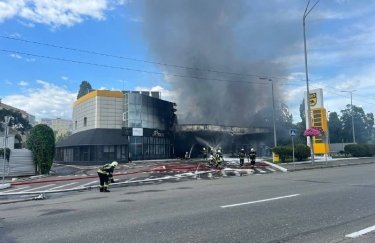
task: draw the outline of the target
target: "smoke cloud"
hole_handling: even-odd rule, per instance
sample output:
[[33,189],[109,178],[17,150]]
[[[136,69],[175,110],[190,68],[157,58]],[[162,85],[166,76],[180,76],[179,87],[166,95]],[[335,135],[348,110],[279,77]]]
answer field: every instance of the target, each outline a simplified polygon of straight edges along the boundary
[[[203,0],[199,1],[185,0],[162,0],[158,1],[145,1],[143,7],[144,12],[143,19],[145,39],[149,48],[150,53],[154,59],[161,62],[174,64],[191,68],[186,69],[169,66],[161,66],[164,72],[171,75],[169,81],[173,90],[179,94],[177,102],[179,123],[212,124],[247,127],[265,125],[260,117],[265,110],[272,116],[272,106],[271,85],[268,80],[260,80],[257,76],[286,76],[288,72],[287,67],[274,61],[295,38],[301,38],[299,31],[290,30],[290,19],[276,20],[277,11],[269,9],[270,1],[256,0],[252,1],[238,0]],[[282,100],[281,92],[276,84],[274,92],[277,106]],[[185,77],[175,77],[176,73]],[[214,72],[208,70],[224,71]]]

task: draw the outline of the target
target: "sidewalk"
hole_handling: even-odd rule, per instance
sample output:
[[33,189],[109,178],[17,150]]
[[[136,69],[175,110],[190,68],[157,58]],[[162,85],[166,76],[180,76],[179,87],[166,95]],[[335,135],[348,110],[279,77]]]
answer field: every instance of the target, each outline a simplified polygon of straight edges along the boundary
[[284,168],[285,168],[289,171],[293,171],[308,170],[315,169],[330,168],[344,166],[350,166],[355,165],[368,164],[375,163],[375,157],[371,158],[350,158],[328,159],[326,160],[322,159],[318,159],[313,163],[310,161],[298,162],[282,163],[277,165],[279,165]]
[[[160,173],[181,173],[210,170],[213,168],[208,167],[207,162],[201,159],[168,159],[164,160],[152,160],[138,161],[130,163],[122,163],[114,170],[114,176],[120,176],[136,174],[143,174],[141,175]],[[51,169],[50,175],[40,175],[28,177],[13,178],[6,178],[6,183],[10,183],[12,185],[24,185],[38,183],[78,180],[92,178],[97,178],[97,170],[100,165],[67,165],[54,163]],[[233,158],[228,163],[227,168],[240,169],[237,162],[233,164]],[[261,168],[269,164],[262,161],[257,161],[255,165],[256,168]],[[250,169],[250,163],[245,164],[241,169]]]
[[[12,185],[21,185],[37,183],[53,182],[75,180],[94,178],[98,178],[97,170],[101,165],[67,165],[54,163],[51,169],[50,175],[39,175],[35,176],[14,178],[6,178],[5,183],[9,183]],[[114,176],[148,173],[152,173],[160,171],[192,171],[205,169],[201,161],[192,159],[188,160],[169,159],[167,160],[139,161],[130,163],[123,163],[116,167],[114,172]]]
[[[203,170],[207,169],[205,161],[198,159],[180,160],[182,159],[169,159],[167,160],[140,161],[129,163],[120,164],[115,170],[114,176],[148,173],[172,171],[178,172]],[[72,165],[54,164],[51,170],[51,174],[27,177],[16,178],[16,180],[12,180],[12,178],[6,178],[5,183],[9,183],[12,185],[22,185],[26,184],[65,181],[85,179],[97,177],[97,169],[99,165],[82,166],[76,165]],[[329,159],[327,161],[320,159],[315,160],[314,164],[309,161],[290,163],[273,164],[274,167],[281,167],[279,171],[295,171],[317,169],[345,166],[365,164],[375,163],[375,157],[373,158],[351,158]],[[256,167],[261,168],[273,163],[270,163],[257,160]],[[237,168],[238,165],[228,164],[228,167]],[[243,169],[247,168],[245,163]]]

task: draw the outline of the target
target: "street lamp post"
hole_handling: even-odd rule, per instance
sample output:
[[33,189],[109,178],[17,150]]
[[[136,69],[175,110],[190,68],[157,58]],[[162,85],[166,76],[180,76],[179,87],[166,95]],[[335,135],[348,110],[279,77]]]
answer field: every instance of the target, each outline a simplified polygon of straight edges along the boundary
[[355,136],[354,121],[353,107],[352,100],[352,96],[353,92],[357,91],[356,90],[353,90],[349,91],[340,91],[343,92],[350,93],[351,103],[351,110],[352,126],[353,142],[354,143],[356,143]]
[[272,92],[272,97],[273,113],[273,127],[274,143],[274,147],[277,147],[277,136],[276,132],[275,115],[275,110],[274,93],[274,86],[273,79],[269,78],[261,77],[258,79],[267,80],[271,82]]
[[9,116],[5,116],[4,119],[4,123],[3,121],[4,127],[4,133],[3,150],[3,170],[2,181],[2,185],[5,185],[4,180],[5,182],[5,169],[6,157],[6,153],[8,138],[8,132],[9,134],[8,126],[11,119],[13,119],[13,117]]
[[[310,0],[309,0],[305,9],[303,17],[303,27],[304,47],[305,64],[306,82],[306,99],[305,99],[307,106],[307,113],[306,122],[307,128],[311,128],[311,109],[310,105],[309,80],[308,75],[307,56],[306,41],[305,24],[306,18],[308,15],[318,3],[321,0],[316,1],[314,5],[309,9]],[[311,153],[311,158],[313,164],[314,162],[314,151],[313,140],[309,135],[308,137],[308,141],[310,145]]]

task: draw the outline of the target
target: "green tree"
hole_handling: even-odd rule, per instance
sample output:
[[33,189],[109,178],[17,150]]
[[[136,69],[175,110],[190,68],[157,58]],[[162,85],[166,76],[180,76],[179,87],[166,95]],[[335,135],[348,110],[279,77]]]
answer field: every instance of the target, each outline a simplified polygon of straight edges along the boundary
[[337,113],[335,112],[331,112],[329,115],[328,130],[329,128],[329,137],[330,143],[338,143],[342,142],[342,130],[343,126],[341,121],[339,118]]
[[359,143],[367,143],[371,138],[368,134],[368,130],[366,130],[366,124],[367,118],[363,110],[363,108],[353,105],[353,112],[351,109],[351,105],[348,104],[344,110],[341,110],[342,115],[340,119],[343,125],[343,132],[342,130],[343,138],[344,142],[353,142],[353,134],[352,113],[353,115],[354,125],[356,142]]
[[[31,129],[32,126],[30,124],[28,120],[24,118],[20,112],[16,111],[9,110],[5,109],[1,109],[0,112],[0,120],[2,121],[6,120],[3,118],[6,116],[10,116],[14,118],[12,119],[11,119],[8,125],[14,129],[18,131],[22,134],[23,134]],[[3,129],[1,126],[1,131],[3,131]]]
[[20,134],[16,134],[15,137],[15,143],[14,145],[16,149],[21,149],[22,147],[22,136]]
[[369,142],[374,143],[374,125],[374,117],[373,113],[367,113],[366,115],[365,126],[366,136]]
[[38,124],[30,130],[30,133],[27,139],[27,147],[32,151],[34,164],[35,162],[36,173],[41,174],[48,174],[52,165],[55,152],[55,138],[53,130],[45,124]]
[[300,114],[301,122],[298,122],[296,125],[297,134],[295,138],[295,142],[298,143],[306,144],[306,138],[303,134],[306,129],[306,120],[305,109],[305,105],[304,98],[301,103],[299,108]]
[[290,129],[296,129],[296,127],[293,123],[293,118],[292,114],[289,113],[289,109],[288,106],[282,103],[279,109],[277,110],[276,119],[277,140],[278,144],[286,144],[290,143],[291,139],[289,133]]
[[79,91],[77,95],[77,99],[78,99],[83,96],[89,93],[92,89],[91,84],[87,81],[82,81],[80,85],[80,87]]
[[65,134],[61,134],[54,137],[56,137],[56,144],[57,144],[62,141],[64,140],[71,135],[71,132],[66,132]]

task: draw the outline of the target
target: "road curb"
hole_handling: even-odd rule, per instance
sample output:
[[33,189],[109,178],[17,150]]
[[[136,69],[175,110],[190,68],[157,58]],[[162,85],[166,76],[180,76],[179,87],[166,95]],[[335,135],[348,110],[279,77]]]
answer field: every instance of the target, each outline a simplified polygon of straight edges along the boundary
[[262,161],[267,164],[268,164],[268,165],[276,168],[282,171],[283,172],[287,172],[288,170],[288,169],[273,163],[266,161]]
[[296,171],[311,170],[316,169],[333,168],[338,167],[351,166],[360,165],[371,164],[375,163],[375,161],[371,161],[367,162],[353,163],[349,163],[343,164],[345,163],[340,164],[330,165],[323,165],[310,167],[296,168],[292,168],[286,169],[291,172]]

